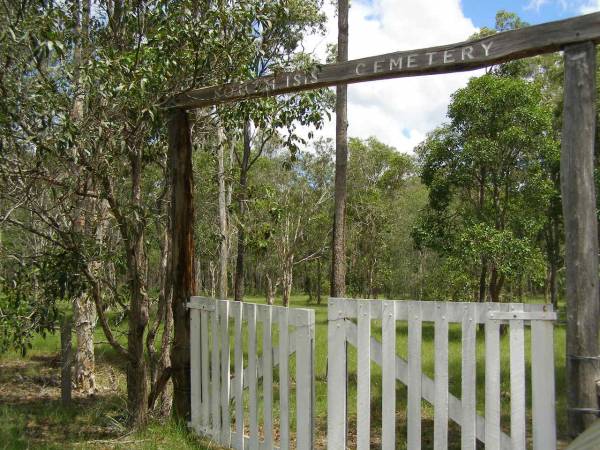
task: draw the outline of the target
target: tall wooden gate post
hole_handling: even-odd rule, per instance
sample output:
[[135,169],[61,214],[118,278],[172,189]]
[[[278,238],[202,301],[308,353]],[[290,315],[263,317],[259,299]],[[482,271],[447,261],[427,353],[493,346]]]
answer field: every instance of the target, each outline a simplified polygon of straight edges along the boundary
[[192,152],[191,133],[188,114],[184,109],[174,109],[170,111],[168,130],[170,182],[172,186],[171,209],[170,218],[171,222],[172,256],[172,306],[174,322],[174,338],[172,350],[172,371],[174,390],[174,411],[179,418],[188,420],[190,415],[190,332],[189,311],[186,306],[190,298],[195,292],[195,276],[193,226],[194,222],[193,193]]
[[567,302],[567,391],[569,432],[575,438],[595,419],[593,411],[598,409],[595,381],[600,378],[600,350],[598,342],[600,303],[598,280],[598,229],[594,180],[594,152],[596,91],[595,87],[596,67],[595,45],[591,42],[567,46],[564,53],[565,63],[564,102],[561,162],[561,186],[565,233],[566,290]]

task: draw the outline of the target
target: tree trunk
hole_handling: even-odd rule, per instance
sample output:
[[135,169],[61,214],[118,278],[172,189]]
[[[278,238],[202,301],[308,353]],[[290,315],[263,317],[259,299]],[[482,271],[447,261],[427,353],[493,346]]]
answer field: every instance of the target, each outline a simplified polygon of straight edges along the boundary
[[317,257],[317,284],[316,288],[317,304],[320,305],[321,303],[321,285],[322,281],[321,268],[321,259],[320,255],[318,259]]
[[564,54],[565,62],[564,101],[561,161],[561,186],[565,232],[566,294],[567,304],[567,397],[569,434],[574,438],[596,419],[595,414],[585,413],[582,408],[598,409],[598,400],[596,394],[596,380],[600,379],[600,361],[596,358],[600,355],[599,334],[600,296],[598,282],[598,230],[594,176],[594,140],[596,128],[596,97],[595,82],[596,70],[595,47],[592,42],[566,46]]
[[194,219],[193,194],[192,146],[188,114],[182,110],[172,110],[169,122],[169,157],[172,183],[171,200],[172,286],[172,306],[174,326],[174,336],[171,353],[174,413],[180,420],[190,420],[190,391],[189,312],[186,305],[195,290],[195,279],[193,229]]
[[247,196],[247,178],[249,166],[251,147],[251,128],[250,119],[245,121],[244,127],[243,150],[240,172],[240,187],[238,203],[239,214],[239,218],[236,266],[234,293],[234,297],[236,301],[243,301],[244,293],[244,265],[245,243],[245,234],[244,230],[245,220],[245,212]]
[[292,289],[293,281],[293,258],[291,261],[286,259],[284,262],[282,273],[282,303],[286,308],[289,304]]
[[127,369],[127,401],[131,427],[136,429],[144,427],[147,422],[148,379],[147,366],[144,353],[144,334],[148,321],[148,300],[140,276],[139,268],[143,255],[141,251],[142,241],[136,240],[136,246],[130,250],[131,254],[128,257],[130,268],[129,273],[130,281],[131,299],[129,315],[128,348],[129,359]]
[[274,304],[275,294],[275,287],[269,274],[266,274],[265,276],[267,280],[266,293],[266,301],[268,305],[272,305]]
[[[94,330],[96,323],[96,316],[95,305],[87,292],[81,292],[72,302],[74,327],[76,332],[75,375],[75,385],[86,394],[93,394],[96,388],[95,382]],[[79,0],[74,3],[76,45],[73,52],[74,74],[76,93],[71,111],[71,119],[78,124],[84,119],[85,96],[79,68],[83,65],[87,58],[86,50],[88,38],[90,14],[90,0]],[[94,200],[75,198],[73,229],[76,234],[85,233],[86,223],[86,218],[85,214],[94,209]],[[86,191],[89,183],[84,178],[81,191]],[[76,145],[73,150],[76,159],[79,149]],[[79,168],[74,168],[75,173],[79,174]]]
[[[331,286],[331,297],[344,297],[346,288],[345,282],[346,272],[345,249],[345,214],[347,191],[347,169],[348,151],[347,130],[348,126],[347,115],[347,85],[338,85],[336,89],[336,159],[333,236],[332,251]],[[343,62],[348,60],[348,0],[338,0],[338,47],[337,62]]]
[[61,325],[61,394],[61,401],[63,406],[69,406],[71,402],[72,392],[71,368],[72,364],[71,331],[71,323],[66,318]]
[[223,129],[219,124],[218,131],[217,155],[218,165],[218,203],[219,225],[220,234],[219,253],[219,263],[218,286],[217,294],[219,299],[227,299],[228,294],[227,283],[227,268],[229,256],[229,244],[228,239],[229,235],[228,226],[226,195],[225,170],[224,165],[224,147],[226,143]]
[[499,302],[499,298],[501,287],[500,279],[503,277],[499,277],[498,271],[496,267],[492,266],[490,277],[489,290],[491,302]]
[[[165,418],[170,415],[172,408],[172,393],[167,390],[167,382],[162,382],[167,374],[170,379],[171,362],[170,353],[170,346],[172,334],[173,322],[171,303],[171,263],[170,222],[167,218],[167,225],[162,229],[163,236],[161,246],[161,257],[159,265],[160,275],[159,280],[160,290],[158,302],[158,310],[156,320],[147,337],[147,344],[149,356],[151,383],[152,388],[148,404],[149,408],[158,412],[159,416]],[[161,324],[163,328],[161,340],[160,352],[158,356],[154,346],[154,340]],[[171,192],[167,188],[166,196]],[[157,402],[159,406],[155,409]],[[167,182],[170,182],[167,175]]]
[[97,318],[95,304],[86,291],[73,300],[73,318],[76,334],[77,349],[75,357],[75,383],[78,389],[89,396],[96,392],[95,378],[94,333]]
[[[130,423],[133,428],[142,428],[147,424],[148,374],[147,365],[144,350],[144,336],[149,318],[149,300],[146,292],[145,277],[147,266],[145,259],[144,238],[144,231],[145,225],[140,218],[128,227],[128,235],[123,236],[130,243],[127,256],[127,265],[131,300],[128,318],[128,351],[129,359],[127,369],[127,377],[128,409],[130,416]],[[130,153],[131,175],[131,195],[133,207],[137,208],[141,207],[142,161],[142,152],[140,148]]]

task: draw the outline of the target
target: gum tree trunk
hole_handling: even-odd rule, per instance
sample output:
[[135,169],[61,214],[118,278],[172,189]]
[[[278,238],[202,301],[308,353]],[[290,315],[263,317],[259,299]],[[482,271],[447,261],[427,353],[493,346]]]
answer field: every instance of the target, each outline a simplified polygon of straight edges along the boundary
[[229,255],[229,239],[226,194],[225,170],[224,161],[224,147],[226,143],[223,129],[219,124],[218,133],[217,153],[218,165],[218,202],[220,239],[219,250],[219,269],[217,294],[220,299],[227,299],[228,293],[227,278],[227,270]]
[[236,301],[243,301],[245,289],[244,270],[245,244],[245,234],[244,227],[247,192],[247,179],[250,161],[251,143],[251,132],[249,119],[244,123],[243,152],[240,170],[240,187],[238,203],[239,214],[239,218],[236,265],[234,293],[234,297]]
[[[346,272],[345,249],[345,214],[347,191],[347,169],[348,149],[347,130],[348,126],[347,115],[347,85],[338,85],[336,89],[336,162],[334,208],[334,221],[332,251],[331,286],[331,297],[344,297],[346,288],[345,282]],[[348,60],[348,0],[338,0],[338,49],[337,62],[343,62]]]

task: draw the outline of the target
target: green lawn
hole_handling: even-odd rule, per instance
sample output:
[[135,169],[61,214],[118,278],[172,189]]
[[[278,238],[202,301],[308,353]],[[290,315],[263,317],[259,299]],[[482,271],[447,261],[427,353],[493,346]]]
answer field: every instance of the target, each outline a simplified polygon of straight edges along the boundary
[[[35,338],[32,349],[24,359],[16,354],[6,354],[0,357],[0,448],[13,449],[38,448],[128,448],[169,449],[216,448],[208,442],[199,440],[183,426],[170,422],[165,424],[154,421],[144,433],[129,434],[124,426],[125,410],[125,380],[122,369],[117,366],[118,359],[98,328],[96,345],[99,393],[93,398],[83,398],[75,395],[72,407],[64,408],[60,403],[57,382],[59,370],[58,352],[59,346],[58,334]],[[307,304],[307,296],[293,296],[291,306],[296,307],[309,307],[315,309],[316,321],[316,442],[321,448],[326,433],[327,395],[327,314],[326,298],[322,305]],[[566,435],[565,348],[565,327],[557,324],[555,334],[557,414],[559,437]],[[451,393],[460,397],[460,327],[450,327],[449,376]],[[372,364],[372,441],[377,444],[380,433],[381,407],[381,372],[379,366]],[[356,351],[349,345],[349,423],[350,441],[354,440],[354,426],[356,418]],[[423,329],[423,369],[428,376],[433,377],[434,330],[432,324],[425,323]],[[477,332],[478,413],[484,414],[484,350],[483,333]],[[397,402],[398,442],[404,442],[406,435],[405,418],[406,388],[398,383]],[[423,401],[423,448],[432,448],[433,408]],[[502,339],[502,396],[507,399],[510,394],[508,375],[508,335]],[[400,324],[397,329],[397,353],[406,358],[407,324]],[[460,448],[460,428],[450,424],[451,448]],[[511,412],[504,406],[502,424],[508,432]],[[274,423],[278,422],[278,396],[275,388]],[[380,325],[374,321],[372,331],[375,336],[380,335]],[[294,374],[295,360],[291,358],[290,373]],[[265,299],[252,297],[248,300],[263,303]],[[289,418],[294,423],[296,413],[292,410]],[[277,370],[274,370],[274,384],[278,384]],[[278,337],[276,332],[273,338],[277,346]],[[290,400],[294,408],[295,400],[293,395]]]

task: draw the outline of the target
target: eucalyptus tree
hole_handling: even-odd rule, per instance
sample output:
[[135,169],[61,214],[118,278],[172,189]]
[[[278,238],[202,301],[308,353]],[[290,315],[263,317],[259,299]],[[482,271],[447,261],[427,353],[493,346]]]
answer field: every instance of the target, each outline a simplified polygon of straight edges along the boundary
[[[238,188],[236,193],[237,213],[235,219],[237,227],[237,247],[234,289],[234,298],[238,301],[243,300],[245,279],[244,264],[246,244],[245,220],[247,211],[248,183],[250,170],[263,153],[267,145],[279,139],[294,154],[303,141],[297,127],[313,125],[320,128],[331,102],[331,96],[328,90],[316,90],[293,95],[286,95],[244,102],[222,110],[227,127],[240,143],[235,149],[234,156],[238,166],[239,174]],[[295,0],[284,2],[267,2],[262,4],[252,30],[255,41],[255,50],[246,61],[240,62],[246,74],[240,78],[246,80],[282,70],[307,69],[315,63],[310,55],[298,51],[304,36],[309,33],[323,32],[326,16],[321,12],[322,0],[300,1]]]
[[[29,235],[32,243],[41,238],[44,250],[40,253],[33,244],[30,248],[22,248],[20,255],[29,257],[31,267],[37,267],[38,277],[49,282],[53,276],[56,284],[64,286],[62,290],[44,289],[45,293],[62,300],[66,294],[71,296],[77,339],[76,366],[76,383],[87,392],[94,392],[94,355],[93,342],[94,308],[88,297],[88,286],[82,282],[73,283],[68,280],[83,276],[78,263],[69,266],[69,276],[57,269],[62,266],[46,264],[49,255],[62,255],[63,260],[86,264],[92,259],[94,245],[89,245],[97,231],[86,182],[77,169],[73,135],[73,123],[81,120],[84,107],[82,91],[79,81],[79,68],[83,63],[86,52],[90,4],[77,2],[70,6],[54,7],[43,2],[23,2],[18,9],[5,8],[1,18],[3,31],[0,41],[0,61],[4,69],[0,82],[3,98],[0,116],[0,131],[2,138],[1,174],[4,188],[1,193],[3,204],[3,226],[12,228],[13,237],[23,232]],[[69,60],[67,49],[71,51],[72,64],[64,64]],[[78,285],[77,289],[67,289],[67,285]],[[21,277],[21,282],[27,285],[27,277]],[[87,211],[93,216],[85,217]]]
[[517,283],[521,273],[539,280],[544,258],[536,244],[536,236],[543,229],[551,199],[556,193],[556,186],[543,166],[555,164],[559,154],[559,146],[552,128],[552,109],[541,102],[542,95],[539,83],[491,74],[470,80],[468,86],[454,93],[448,111],[449,123],[435,130],[418,149],[422,171],[422,180],[429,189],[429,202],[414,233],[418,245],[428,247],[447,257],[447,262],[460,272],[466,273],[480,301],[485,301],[487,292],[491,301],[499,301],[501,292],[507,280]]
[[299,151],[295,160],[290,163],[288,155],[281,151],[271,156],[261,167],[260,180],[256,181],[257,187],[262,194],[255,204],[260,208],[255,212],[260,225],[257,230],[262,236],[262,249],[259,258],[267,258],[272,262],[266,274],[271,280],[267,279],[267,298],[273,298],[273,293],[269,294],[269,285],[274,280],[276,285],[281,285],[283,306],[288,306],[293,289],[295,268],[302,264],[306,264],[322,256],[330,238],[329,234],[323,232],[330,228],[329,213],[332,201],[332,163],[330,154],[312,154],[307,151]]
[[390,261],[390,247],[395,241],[391,231],[403,212],[398,209],[396,200],[402,196],[405,185],[414,171],[413,162],[409,156],[401,153],[372,137],[366,140],[351,138],[349,142],[349,162],[348,203],[347,207],[349,223],[347,240],[348,252],[348,289],[352,294],[368,298],[376,298],[385,288],[388,271],[392,269],[388,262],[398,265],[399,261]]
[[[126,365],[129,414],[132,426],[141,426],[146,422],[148,405],[153,403],[172,374],[174,379],[176,412],[183,417],[189,408],[185,348],[174,345],[170,358],[163,358],[171,342],[168,301],[168,279],[161,280],[159,315],[151,317],[150,308],[153,303],[148,275],[149,238],[155,233],[163,239],[162,253],[168,253],[169,246],[160,230],[166,223],[154,220],[157,215],[164,218],[167,173],[163,110],[164,100],[175,92],[202,85],[217,84],[244,76],[244,62],[256,53],[255,27],[258,21],[284,20],[280,17],[268,17],[261,2],[214,3],[155,1],[147,2],[111,1],[95,3],[89,30],[89,60],[75,64],[72,28],[77,19],[68,4],[51,5],[41,2],[26,2],[5,17],[13,21],[3,28],[2,41],[2,118],[3,173],[16,189],[3,191],[6,200],[5,223],[27,225],[16,214],[17,210],[34,211],[46,229],[35,228],[28,231],[41,234],[52,246],[73,255],[94,301],[99,322],[109,342]],[[76,196],[95,199],[80,205],[105,205],[104,225],[108,231],[99,242],[92,218],[98,216],[77,213],[73,200]],[[107,314],[107,306],[121,310],[128,318],[127,343],[123,346]],[[84,116],[75,117],[71,114],[74,98],[84,91]],[[70,226],[72,217],[86,217],[87,224],[77,236]],[[173,331],[185,335],[186,317],[179,315],[173,323]],[[150,387],[147,357],[160,365],[159,371],[153,371]],[[164,331],[159,350],[153,345],[161,327]],[[101,266],[89,266],[91,261],[103,261]],[[109,276],[111,266],[117,273]],[[105,291],[116,294],[107,297]]]

